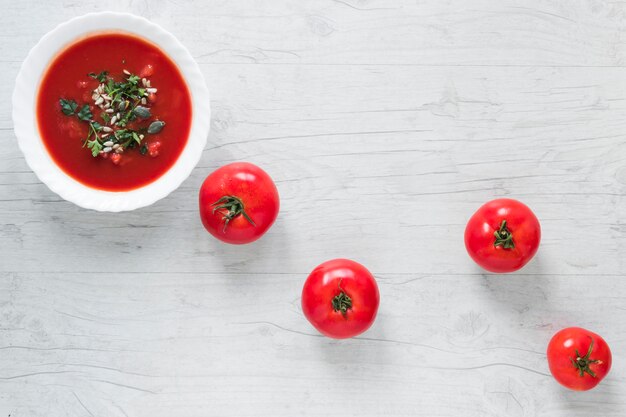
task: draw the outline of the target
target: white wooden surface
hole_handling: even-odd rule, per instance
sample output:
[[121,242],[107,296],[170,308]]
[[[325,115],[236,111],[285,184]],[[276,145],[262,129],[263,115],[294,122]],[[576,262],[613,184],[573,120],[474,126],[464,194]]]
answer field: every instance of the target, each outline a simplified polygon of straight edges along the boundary
[[[401,0],[93,1],[0,1],[0,395],[0,416],[25,417],[94,416],[100,417],[275,416],[370,416],[619,417],[626,415],[626,279],[626,62],[626,2],[602,0]],[[59,199],[35,178],[18,150],[10,118],[13,81],[26,54],[43,34],[68,18],[91,11],[108,9],[138,13],[164,26],[182,41],[201,65],[212,93],[214,114],[209,144],[196,171],[174,194],[151,207],[126,214],[101,214],[80,209]],[[205,233],[198,219],[196,197],[201,180],[214,169],[234,160],[249,160],[265,168],[276,180],[283,202],[278,221],[262,241],[246,247],[223,246]],[[381,292],[380,316],[369,332],[353,340],[334,341],[318,336],[302,315],[298,297],[306,275],[317,263],[340,255],[365,263],[378,279]],[[465,221],[480,204],[496,196],[516,197],[530,205],[543,223],[543,242],[537,258],[518,275],[484,275],[465,254],[462,238]],[[614,370],[596,390],[580,394],[561,389],[548,374],[544,348],[555,330],[577,324],[604,335],[614,352]]]

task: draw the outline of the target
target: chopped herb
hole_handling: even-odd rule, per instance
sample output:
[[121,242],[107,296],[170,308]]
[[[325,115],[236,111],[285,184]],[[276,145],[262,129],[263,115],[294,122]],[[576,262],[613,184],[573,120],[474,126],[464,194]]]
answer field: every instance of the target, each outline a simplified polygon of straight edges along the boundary
[[108,71],[102,71],[98,74],[92,72],[88,74],[88,76],[97,80],[102,83],[103,82],[107,79]]
[[62,112],[66,115],[70,115],[74,114],[78,106],[78,104],[73,100],[69,100],[61,98],[59,101],[60,103]]
[[89,105],[85,104],[77,114],[77,116],[80,120],[87,121],[88,121],[92,120],[93,116],[90,110]]
[[98,156],[100,152],[103,148],[102,144],[99,141],[97,137],[90,141],[87,141],[87,147],[91,150],[94,157]]
[[[92,72],[87,75],[100,83],[92,94],[93,103],[79,105],[75,100],[62,98],[59,101],[62,113],[68,116],[73,116],[89,125],[89,131],[87,137],[83,139],[83,147],[87,147],[95,158],[102,153],[121,153],[126,149],[138,148],[140,153],[144,155],[148,153],[148,148],[143,142],[144,134],[157,134],[162,130],[166,123],[159,120],[148,121],[153,116],[148,101],[148,91],[157,92],[156,88],[151,87],[149,80],[124,70],[120,81],[116,81],[107,71]],[[97,122],[91,108],[97,108]],[[133,129],[126,127],[133,121]]]

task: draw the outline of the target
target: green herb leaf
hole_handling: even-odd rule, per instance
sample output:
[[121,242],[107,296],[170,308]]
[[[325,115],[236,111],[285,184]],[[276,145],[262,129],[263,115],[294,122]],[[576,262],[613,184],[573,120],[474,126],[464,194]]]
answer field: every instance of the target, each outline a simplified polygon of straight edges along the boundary
[[152,134],[156,134],[160,132],[163,128],[165,126],[165,122],[161,121],[153,121],[149,126],[147,130],[147,133]]
[[88,74],[87,75],[92,78],[96,79],[100,82],[102,83],[103,82],[107,79],[108,71],[103,71],[98,74],[92,72]]
[[140,142],[141,144],[141,139],[137,134],[137,133],[133,131],[132,134],[133,139],[139,144]]
[[145,107],[141,106],[138,106],[133,109],[133,113],[137,116],[144,119],[147,118],[151,117],[151,113],[149,109]]
[[97,137],[92,140],[87,142],[87,146],[92,152],[92,156],[94,157],[98,156],[103,147],[98,138]]
[[129,77],[128,75],[127,81],[132,84],[137,84],[141,78],[139,76],[135,75],[130,75]]
[[78,106],[78,104],[73,100],[69,100],[61,98],[59,101],[63,114],[68,115],[68,116],[74,114]]
[[85,104],[77,114],[77,117],[81,120],[86,121],[90,121],[93,117],[93,116],[90,110],[89,105]]

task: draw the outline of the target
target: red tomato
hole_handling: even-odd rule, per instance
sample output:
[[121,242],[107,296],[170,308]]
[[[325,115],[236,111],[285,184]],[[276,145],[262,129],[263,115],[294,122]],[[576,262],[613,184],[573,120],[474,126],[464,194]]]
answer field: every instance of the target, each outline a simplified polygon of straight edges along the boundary
[[122,157],[122,155],[117,153],[112,153],[114,154],[111,154],[110,158],[113,163],[117,165],[119,164]]
[[148,153],[151,157],[156,157],[158,156],[160,152],[159,150],[161,146],[161,142],[159,141],[156,141],[152,142],[147,145]]
[[245,162],[236,162],[224,166],[211,173],[205,180],[200,189],[199,200],[200,214],[203,225],[213,236],[227,243],[236,244],[243,244],[252,242],[260,238],[273,224],[279,212],[279,196],[275,185],[270,176],[258,166]]
[[379,291],[375,280],[371,273],[361,264],[347,259],[335,259],[324,263],[315,268],[307,278],[302,291],[302,308],[305,316],[317,330],[328,337],[340,339],[357,336],[367,330],[375,320],[379,304]]
[[612,356],[608,345],[602,337],[585,329],[577,327],[569,327],[561,330],[554,335],[548,344],[547,355],[550,370],[555,379],[564,386],[573,390],[584,391],[594,388],[609,373],[612,362]]
[[140,72],[139,76],[142,78],[149,77],[153,75],[154,73],[154,69],[153,65],[149,64],[147,64]]
[[512,272],[521,268],[532,259],[539,247],[541,232],[539,221],[531,210],[521,202],[511,199],[496,199],[485,204],[477,210],[468,222],[465,231],[465,245],[469,254],[476,263],[486,270],[497,273]]

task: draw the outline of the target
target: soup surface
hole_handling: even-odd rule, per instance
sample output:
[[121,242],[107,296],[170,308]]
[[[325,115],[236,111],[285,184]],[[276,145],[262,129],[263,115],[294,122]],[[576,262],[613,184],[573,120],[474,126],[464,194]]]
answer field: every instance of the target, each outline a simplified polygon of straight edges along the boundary
[[36,108],[39,131],[46,148],[54,161],[65,173],[88,187],[109,191],[129,191],[146,185],[156,180],[172,167],[187,143],[192,117],[191,97],[185,81],[173,61],[156,46],[135,36],[121,33],[103,33],[90,36],[73,43],[54,58],[41,81]]

